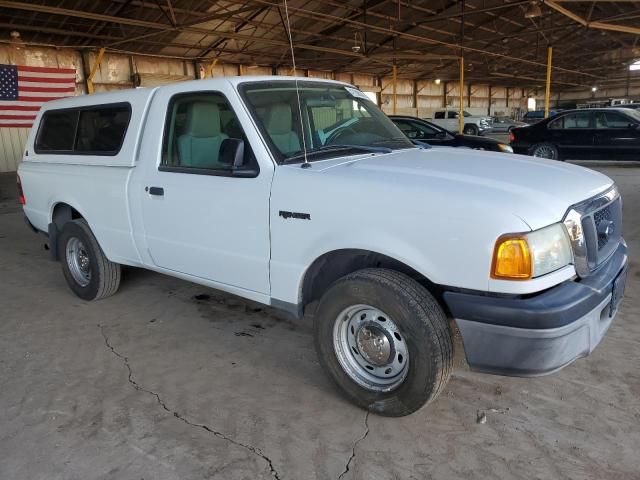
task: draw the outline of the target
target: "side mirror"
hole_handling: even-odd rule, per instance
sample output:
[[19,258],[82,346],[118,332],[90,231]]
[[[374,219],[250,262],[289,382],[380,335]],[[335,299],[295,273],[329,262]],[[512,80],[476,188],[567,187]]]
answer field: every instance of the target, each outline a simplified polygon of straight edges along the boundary
[[223,140],[220,146],[219,159],[220,163],[229,165],[232,175],[236,177],[253,178],[257,176],[259,171],[256,167],[244,165],[244,153],[245,151],[243,139],[231,138]]
[[244,159],[244,140],[232,138],[228,138],[223,140],[220,146],[219,157],[219,162],[228,165],[232,168],[232,170],[242,166]]

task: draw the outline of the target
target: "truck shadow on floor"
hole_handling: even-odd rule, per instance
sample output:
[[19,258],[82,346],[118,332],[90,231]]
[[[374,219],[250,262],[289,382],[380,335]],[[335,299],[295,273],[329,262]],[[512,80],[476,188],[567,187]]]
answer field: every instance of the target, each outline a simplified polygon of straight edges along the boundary
[[[231,294],[184,281],[177,289],[167,289],[167,296],[175,297],[196,305],[201,317],[213,324],[233,324],[239,327],[234,333],[238,336],[250,337],[257,336],[277,326],[282,327],[289,331],[301,333],[305,335],[312,333],[312,318],[296,319],[287,313],[265,305]],[[170,278],[151,271],[133,267],[123,267],[120,290],[131,288],[140,284],[154,285],[165,289],[165,280]]]

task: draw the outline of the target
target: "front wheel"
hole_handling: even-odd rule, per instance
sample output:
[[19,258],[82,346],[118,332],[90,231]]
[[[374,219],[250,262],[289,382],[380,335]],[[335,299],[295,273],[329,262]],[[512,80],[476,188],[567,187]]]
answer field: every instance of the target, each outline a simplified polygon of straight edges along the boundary
[[88,301],[101,299],[114,294],[119,287],[121,275],[121,266],[107,259],[86,221],[82,218],[65,223],[58,239],[58,254],[62,264],[63,273],[70,288],[78,297]]
[[476,135],[476,137],[479,133],[479,130],[477,126],[473,125],[465,125],[463,129],[463,134],[468,135]]
[[448,321],[442,309],[430,293],[413,279],[396,271],[381,269],[364,269],[346,276],[335,282],[320,300],[314,322],[315,345],[320,362],[327,373],[350,400],[361,407],[385,416],[403,416],[414,412],[437,397],[447,383],[452,368],[453,350]]
[[532,156],[540,158],[559,160],[560,158],[558,150],[554,145],[547,143],[540,143],[535,145],[530,148],[529,153]]

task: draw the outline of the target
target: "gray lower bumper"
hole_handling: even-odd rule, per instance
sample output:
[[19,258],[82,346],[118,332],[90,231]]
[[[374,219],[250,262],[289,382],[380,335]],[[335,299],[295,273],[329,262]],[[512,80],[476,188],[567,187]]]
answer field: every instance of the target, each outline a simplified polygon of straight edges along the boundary
[[628,261],[626,243],[622,240],[608,261],[587,278],[567,281],[537,295],[521,297],[488,296],[466,292],[446,291],[443,296],[451,314],[456,320],[461,334],[468,363],[472,370],[504,375],[527,376],[545,375],[560,369],[578,358],[588,355],[600,342],[614,318],[625,290]]
[[518,376],[537,376],[553,373],[574,361],[591,353],[604,336],[617,312],[610,316],[611,294],[588,313],[572,323],[560,327],[547,329],[530,329],[488,324],[460,319],[456,320],[462,336],[468,363],[473,370],[489,373]]

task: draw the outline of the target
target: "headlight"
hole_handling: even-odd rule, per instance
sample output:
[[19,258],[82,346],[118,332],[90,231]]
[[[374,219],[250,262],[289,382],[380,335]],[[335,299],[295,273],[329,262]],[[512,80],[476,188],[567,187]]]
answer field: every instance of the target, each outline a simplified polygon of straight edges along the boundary
[[513,153],[513,148],[509,145],[508,145],[500,143],[499,142],[498,147],[501,152],[512,153]]
[[515,280],[525,280],[541,276],[564,267],[572,262],[572,251],[564,224],[559,223],[525,234],[514,234],[504,235],[498,238],[494,250],[491,272],[491,277],[496,279]]

